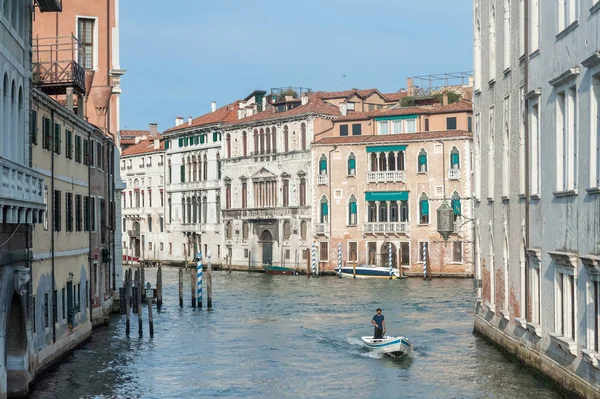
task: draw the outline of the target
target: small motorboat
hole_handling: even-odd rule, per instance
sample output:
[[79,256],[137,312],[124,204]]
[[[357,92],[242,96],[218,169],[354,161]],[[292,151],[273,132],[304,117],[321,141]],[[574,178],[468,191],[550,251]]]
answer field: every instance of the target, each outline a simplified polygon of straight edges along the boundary
[[286,267],[281,266],[265,265],[263,267],[266,273],[266,274],[277,275],[293,275],[295,271],[294,269]]
[[[341,272],[342,276],[351,277],[356,273],[356,278],[390,278],[390,271],[389,267],[384,267],[373,265],[364,264],[360,264],[355,267],[351,265],[347,265],[341,268]],[[400,270],[397,268],[392,268],[392,279],[396,279],[401,278]]]
[[373,351],[396,356],[408,354],[412,351],[412,345],[409,340],[404,337],[395,337],[385,336],[380,339],[376,339],[371,336],[361,337],[364,346]]

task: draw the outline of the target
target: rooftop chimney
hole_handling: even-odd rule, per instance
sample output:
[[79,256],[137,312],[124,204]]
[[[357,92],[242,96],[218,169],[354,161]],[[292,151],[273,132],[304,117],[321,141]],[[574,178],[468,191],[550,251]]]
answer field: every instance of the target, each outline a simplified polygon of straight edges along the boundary
[[308,95],[306,93],[302,93],[301,100],[301,104],[304,105],[308,104]]
[[442,104],[443,106],[447,106],[448,104],[448,92],[446,91],[444,91],[442,99]]
[[158,150],[160,147],[160,140],[158,139],[154,139],[153,142],[154,146],[154,150]]
[[192,116],[188,117],[188,125],[190,125],[191,127],[192,121],[192,117],[190,117]]
[[180,116],[177,116],[175,120],[175,126],[181,126],[179,125],[183,124],[183,122],[184,118]]
[[212,101],[211,104],[211,111],[214,112],[215,112],[217,108],[217,104],[216,101]]
[[151,138],[158,137],[157,123],[150,123],[149,126],[149,135]]
[[414,94],[413,83],[413,79],[412,77],[407,79],[407,91],[409,96],[415,95]]

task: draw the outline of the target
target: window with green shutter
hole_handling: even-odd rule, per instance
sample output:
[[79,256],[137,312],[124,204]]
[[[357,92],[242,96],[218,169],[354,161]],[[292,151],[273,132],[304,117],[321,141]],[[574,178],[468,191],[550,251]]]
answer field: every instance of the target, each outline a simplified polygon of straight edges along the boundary
[[418,172],[421,173],[426,173],[427,171],[427,155],[424,149],[422,149],[419,154],[418,157]]
[[165,140],[165,149],[168,150],[170,146],[170,140]]
[[353,226],[357,224],[357,203],[355,198],[353,197],[352,196],[349,205],[349,217],[348,224]]
[[319,163],[319,174],[322,175],[326,175],[327,173],[327,160],[324,154],[323,156],[321,156]]
[[74,158],[73,157],[73,144],[72,139],[73,141],[73,135],[72,131],[67,129],[66,131],[65,129],[66,147],[66,157],[70,159]]
[[201,135],[200,136],[200,144],[204,144],[205,142],[205,135],[203,134]]
[[185,182],[185,165],[181,165],[180,168],[180,180],[182,183]]
[[54,130],[54,152],[57,154],[61,154],[61,145],[62,141],[61,126],[57,123],[55,123]]
[[348,159],[348,166],[347,175],[350,176],[355,176],[356,174],[356,159],[353,153],[351,153]]
[[218,134],[217,132],[213,132],[213,142],[217,142],[218,140]]
[[183,138],[179,138],[178,141],[178,146],[179,148],[183,147]]
[[49,118],[43,117],[43,148],[49,150],[51,149],[51,122]]
[[37,111],[33,110],[31,112],[30,128],[31,142],[31,143],[35,145],[39,144],[38,143],[37,130]]
[[89,165],[89,143],[87,139],[84,139],[83,142],[83,164],[85,165]]
[[327,223],[328,217],[328,203],[324,201],[322,201],[321,204],[321,212],[320,223]]
[[420,198],[419,201],[419,217],[420,215],[419,223],[422,224],[429,224],[429,200],[426,194],[423,193]]
[[81,156],[82,158],[81,151],[81,137],[76,135],[75,138],[75,160],[77,163],[81,163]]
[[453,198],[452,201],[452,206],[455,215],[461,215],[461,203],[459,198]]

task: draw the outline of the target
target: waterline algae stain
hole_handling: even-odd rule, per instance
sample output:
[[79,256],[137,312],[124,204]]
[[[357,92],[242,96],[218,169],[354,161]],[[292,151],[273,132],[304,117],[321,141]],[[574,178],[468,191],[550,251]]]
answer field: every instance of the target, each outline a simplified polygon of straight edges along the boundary
[[[163,307],[154,317],[155,339],[125,336],[125,317],[114,316],[109,327],[94,331],[93,340],[37,383],[31,398],[83,398],[100,397],[203,398],[207,397],[286,398],[340,397],[355,398],[373,397],[406,398],[503,398],[520,397],[557,398],[562,397],[545,384],[506,359],[500,352],[472,333],[474,308],[472,282],[460,280],[361,280],[329,278],[312,279],[258,274],[214,272],[214,289],[220,305],[210,312],[189,306],[178,308],[178,270],[163,268]],[[415,347],[409,357],[389,358],[365,350],[359,338],[372,333],[371,316],[378,306],[385,312],[388,334],[407,336]]]

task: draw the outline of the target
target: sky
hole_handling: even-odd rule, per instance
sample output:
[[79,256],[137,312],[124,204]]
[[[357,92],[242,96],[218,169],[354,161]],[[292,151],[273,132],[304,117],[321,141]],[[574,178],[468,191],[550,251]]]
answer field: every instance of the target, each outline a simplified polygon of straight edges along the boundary
[[377,88],[383,92],[393,92],[406,87],[406,78],[413,76],[472,70],[472,0],[260,0],[211,0],[126,0],[120,2],[121,68],[127,70],[122,79],[121,112],[121,129],[147,129],[149,123],[158,123],[159,132],[174,126],[176,116],[197,117],[210,111],[212,101],[216,101],[219,107],[245,97],[254,90],[288,86],[306,87],[316,91],[335,91],[356,88]]

